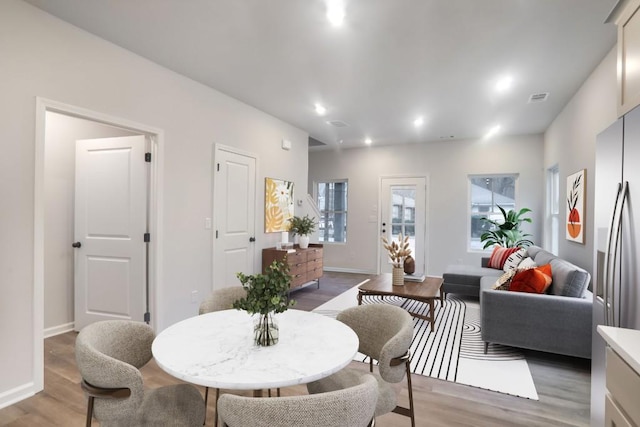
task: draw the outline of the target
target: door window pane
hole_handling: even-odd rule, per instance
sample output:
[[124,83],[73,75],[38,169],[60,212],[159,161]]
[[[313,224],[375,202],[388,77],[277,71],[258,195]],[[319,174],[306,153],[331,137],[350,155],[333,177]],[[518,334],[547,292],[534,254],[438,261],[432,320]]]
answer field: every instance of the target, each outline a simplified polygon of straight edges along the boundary
[[400,233],[404,236],[410,236],[409,245],[413,255],[415,252],[415,210],[416,190],[415,186],[393,186],[391,189],[391,199],[393,216],[392,221],[392,239],[397,240]]

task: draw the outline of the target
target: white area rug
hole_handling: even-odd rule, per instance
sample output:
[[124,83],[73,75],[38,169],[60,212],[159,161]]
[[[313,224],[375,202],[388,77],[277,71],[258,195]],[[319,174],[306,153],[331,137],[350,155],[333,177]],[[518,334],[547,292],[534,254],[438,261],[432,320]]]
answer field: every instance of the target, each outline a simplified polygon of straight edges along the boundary
[[[538,396],[524,355],[516,348],[492,344],[489,348],[488,354],[484,355],[484,345],[480,335],[479,302],[460,299],[450,294],[441,308],[438,300],[436,307],[435,331],[431,332],[429,323],[414,317],[414,337],[411,347],[412,355],[411,369],[413,373],[531,399],[538,400]],[[346,308],[357,305],[358,285],[341,294],[312,311],[333,317]],[[428,308],[426,304],[398,297],[384,297],[365,296],[362,303],[389,303],[409,309],[414,312],[426,314]],[[364,361],[365,357],[359,354],[356,359]]]

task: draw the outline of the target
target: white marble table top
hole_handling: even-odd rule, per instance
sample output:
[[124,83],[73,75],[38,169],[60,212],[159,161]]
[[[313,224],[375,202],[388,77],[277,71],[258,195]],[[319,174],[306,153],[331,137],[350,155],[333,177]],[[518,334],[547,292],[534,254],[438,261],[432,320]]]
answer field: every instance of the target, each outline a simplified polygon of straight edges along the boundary
[[290,309],[275,316],[279,326],[279,341],[275,346],[259,347],[253,344],[253,319],[246,311],[230,310],[214,312],[186,319],[171,326],[160,333],[153,342],[152,351],[157,364],[165,371],[175,377],[194,384],[217,388],[251,390],[275,388],[307,383],[327,376],[341,369],[351,362],[357,351],[359,342],[356,333],[340,321],[315,313]]

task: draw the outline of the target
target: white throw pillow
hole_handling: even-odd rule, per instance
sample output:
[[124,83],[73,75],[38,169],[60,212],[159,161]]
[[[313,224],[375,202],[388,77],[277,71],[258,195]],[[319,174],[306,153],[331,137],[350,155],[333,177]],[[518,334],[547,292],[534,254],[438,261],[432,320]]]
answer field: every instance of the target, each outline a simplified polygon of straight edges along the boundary
[[526,257],[526,258],[522,260],[520,264],[518,265],[518,269],[521,270],[533,268],[537,267],[537,265],[533,260],[532,258],[528,257]]
[[520,248],[519,250],[511,254],[504,263],[503,270],[507,272],[518,267],[519,265],[527,255],[526,248]]

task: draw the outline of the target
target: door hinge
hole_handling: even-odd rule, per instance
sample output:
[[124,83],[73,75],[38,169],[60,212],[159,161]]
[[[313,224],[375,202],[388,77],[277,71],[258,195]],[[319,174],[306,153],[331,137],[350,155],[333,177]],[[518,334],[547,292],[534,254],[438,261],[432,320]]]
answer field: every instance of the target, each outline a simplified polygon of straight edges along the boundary
[[215,233],[216,239],[218,238],[218,231],[217,229]]
[[217,163],[217,170],[219,173],[220,169],[220,163]]
[[151,162],[151,154],[152,153],[149,152],[145,153],[145,162]]
[[144,241],[145,243],[149,243],[150,241],[150,233],[144,233]]
[[144,315],[144,322],[148,324],[149,324],[151,319],[150,312],[145,312]]

